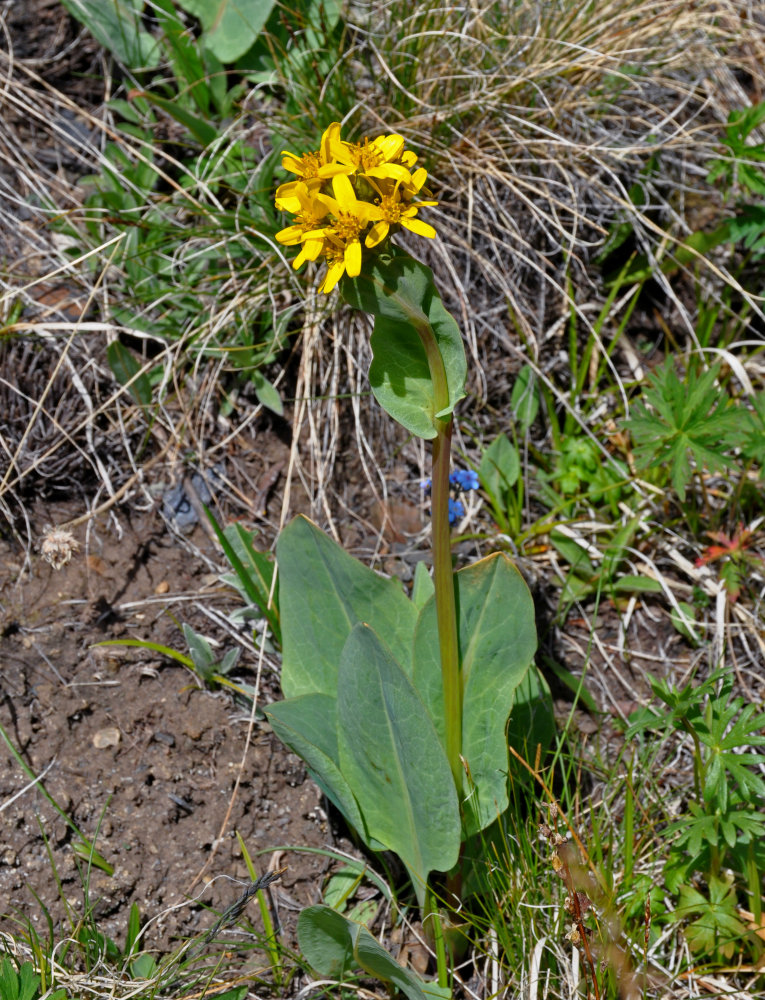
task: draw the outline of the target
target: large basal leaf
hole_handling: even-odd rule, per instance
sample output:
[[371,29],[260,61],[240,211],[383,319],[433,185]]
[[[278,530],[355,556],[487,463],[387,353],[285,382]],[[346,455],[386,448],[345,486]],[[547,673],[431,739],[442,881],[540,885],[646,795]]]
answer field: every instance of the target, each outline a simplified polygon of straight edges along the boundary
[[460,817],[454,782],[442,744],[423,703],[404,670],[371,628],[360,623],[353,629],[342,652],[338,681],[337,715],[338,729],[338,757],[341,771],[356,798],[371,836],[401,857],[409,871],[421,903],[430,871],[447,871],[456,864],[460,843]]
[[63,5],[71,15],[84,24],[98,42],[110,51],[124,65],[134,70],[153,68],[159,61],[160,51],[158,41],[142,27],[142,12],[145,0],[62,0]]
[[509,745],[526,761],[533,767],[539,750],[543,756],[551,745],[555,735],[556,726],[549,686],[545,678],[533,664],[515,691],[514,703],[511,713],[511,722],[507,735]]
[[338,666],[343,648],[352,629],[359,622],[366,622],[382,636],[399,662],[409,664],[417,613],[398,581],[383,578],[348,554],[308,519],[298,516],[283,530],[276,547],[280,586],[280,606],[283,649],[282,688],[286,698],[317,692],[335,696],[338,689]]
[[365,926],[349,919],[328,906],[316,905],[303,909],[299,915],[297,928],[300,951],[314,970],[321,976],[341,981],[347,973],[360,968],[370,975],[396,987],[410,1000],[447,1000],[452,992],[433,983],[424,981],[413,972],[402,967],[377,941]]
[[[436,437],[436,420],[448,417],[464,394],[467,366],[463,343],[457,323],[444,306],[435,287],[431,270],[394,246],[391,251],[372,259],[358,278],[345,280],[342,287],[344,298],[352,305],[375,316],[375,323],[371,341],[373,359],[369,374],[371,386],[376,399],[385,410],[413,434],[428,439]],[[447,405],[438,410],[427,357],[417,329],[429,328],[433,330],[444,367],[448,397]]]
[[339,770],[336,724],[336,702],[332,696],[321,694],[308,694],[300,697],[273,703],[264,711],[279,739],[305,762],[322,791],[340,811],[348,822],[373,849],[381,849],[381,845],[368,836],[364,821],[349,785]]
[[[507,785],[508,756],[506,726],[519,687],[529,671],[537,645],[532,598],[523,578],[504,554],[497,553],[460,571],[455,575],[463,698],[462,735],[462,755],[466,760],[474,786],[464,807],[465,835],[470,835],[488,826],[508,806]],[[443,741],[443,693],[437,635],[435,603],[431,599],[422,610],[415,635],[413,681],[424,700]]]
[[200,20],[204,30],[203,43],[222,63],[231,63],[246,53],[256,40],[262,29],[274,5],[274,0],[178,0],[181,7]]

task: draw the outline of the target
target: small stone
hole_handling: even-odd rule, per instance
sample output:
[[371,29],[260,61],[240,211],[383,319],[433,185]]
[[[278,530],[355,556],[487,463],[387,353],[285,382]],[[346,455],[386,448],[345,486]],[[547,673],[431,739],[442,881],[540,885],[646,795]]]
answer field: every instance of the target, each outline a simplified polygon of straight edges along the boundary
[[107,727],[96,732],[93,737],[93,744],[95,748],[100,749],[118,745],[120,741],[120,732],[118,728],[114,727]]

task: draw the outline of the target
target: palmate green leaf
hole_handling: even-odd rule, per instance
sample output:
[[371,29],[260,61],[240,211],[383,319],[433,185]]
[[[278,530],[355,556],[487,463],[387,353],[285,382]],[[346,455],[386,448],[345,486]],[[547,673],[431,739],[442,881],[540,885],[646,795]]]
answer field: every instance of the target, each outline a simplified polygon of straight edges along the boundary
[[674,920],[690,920],[685,929],[685,936],[692,951],[712,956],[720,954],[730,961],[737,952],[742,938],[747,936],[747,927],[738,919],[736,893],[729,881],[712,876],[708,882],[709,898],[691,886],[681,886],[678,906],[673,915]]
[[337,729],[339,767],[363,813],[369,835],[399,856],[406,865],[421,906],[428,877],[432,871],[448,871],[457,863],[461,837],[460,813],[454,782],[443,746],[422,699],[401,665],[369,626],[359,623],[352,631],[342,651],[338,676]]
[[417,611],[397,580],[383,578],[348,554],[305,517],[297,516],[281,533],[276,548],[280,579],[280,606],[283,652],[281,684],[284,695],[289,698],[308,693],[323,693],[335,697],[338,689],[338,665],[347,639],[357,622],[367,622],[386,642],[399,663],[409,663]]
[[668,826],[666,831],[667,835],[679,834],[674,846],[677,849],[682,849],[692,856],[697,856],[701,854],[703,844],[707,843],[715,847],[718,845],[718,830],[716,817],[705,812],[699,804],[692,800],[687,804],[690,816],[686,816]]
[[765,833],[765,816],[752,810],[748,803],[742,808],[736,808],[720,817],[720,830],[725,841],[732,850],[750,842],[760,843]]
[[[727,812],[706,812],[701,805],[691,800],[688,804],[689,814],[667,826],[666,835],[678,835],[673,844],[673,854],[684,852],[695,862],[708,855],[707,845],[718,850],[723,847],[723,841],[732,849],[743,844],[759,840],[765,833],[765,816],[753,810],[749,804],[734,796]],[[696,867],[703,871],[703,866],[700,862]]]
[[671,482],[681,501],[685,501],[687,488],[692,476],[691,458],[699,470],[705,466],[712,471],[721,471],[734,461],[729,447],[740,423],[740,414],[732,408],[727,393],[718,386],[719,364],[699,376],[692,368],[687,374],[685,383],[681,382],[675,372],[672,359],[668,358],[664,365],[649,376],[649,387],[644,392],[644,399],[635,404],[632,417],[624,421],[624,426],[631,431],[635,445],[635,458],[638,468],[644,469],[656,464],[669,464]]
[[[359,277],[344,280],[341,287],[344,299],[352,306],[373,315],[375,320],[371,343],[373,358],[369,374],[373,394],[382,407],[411,433],[430,440],[437,434],[437,420],[448,417],[459,400],[464,397],[467,366],[463,343],[457,323],[444,306],[435,287],[432,271],[398,248],[392,247],[389,252],[372,259]],[[447,405],[438,410],[427,357],[417,329],[431,328],[436,339],[445,374],[448,397]]]
[[741,448],[744,457],[752,460],[760,466],[761,473],[765,466],[765,392],[759,392],[753,399],[753,411],[745,411],[742,415],[743,425],[742,429]]
[[709,803],[714,801],[717,808],[724,813],[728,807],[728,797],[732,788],[737,787],[744,800],[751,801],[757,797],[765,800],[765,782],[755,770],[765,762],[765,754],[750,752],[738,753],[734,751],[747,747],[765,745],[765,712],[754,717],[755,706],[750,704],[743,707],[743,700],[737,697],[727,701],[723,700],[730,691],[730,686],[725,686],[720,701],[714,702],[709,723],[697,726],[697,735],[700,742],[708,748],[709,756],[704,778],[704,800]]
[[202,38],[202,44],[224,63],[231,63],[244,55],[257,39],[274,5],[275,0],[178,0],[180,6],[201,21],[204,31]]

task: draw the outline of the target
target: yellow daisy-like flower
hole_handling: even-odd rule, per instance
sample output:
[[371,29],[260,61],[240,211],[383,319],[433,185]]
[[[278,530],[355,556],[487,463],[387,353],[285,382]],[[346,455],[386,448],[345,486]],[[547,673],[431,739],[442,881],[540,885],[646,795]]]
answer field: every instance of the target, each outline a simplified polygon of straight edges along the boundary
[[[330,178],[338,174],[348,172],[348,167],[334,158],[333,150],[339,141],[340,123],[334,122],[323,133],[319,150],[298,155],[284,150],[282,156],[282,167],[295,175],[303,182],[322,181]],[[291,185],[282,185],[283,189]]]
[[410,199],[418,194],[423,185],[427,175],[426,171],[420,167],[411,177],[410,184],[405,187],[396,183],[390,191],[383,190],[379,185],[375,185],[379,193],[378,206],[382,216],[372,227],[365,239],[365,247],[374,248],[387,237],[391,227],[401,226],[418,235],[428,238],[433,238],[437,235],[434,227],[416,218],[418,208],[436,206],[439,202],[431,200],[413,203]]
[[284,245],[301,247],[293,266],[298,269],[305,261],[324,260],[328,266],[319,291],[329,293],[345,274],[353,278],[361,273],[363,250],[377,247],[399,226],[430,239],[436,235],[434,228],[417,217],[420,208],[436,205],[435,201],[419,200],[428,174],[423,168],[415,168],[417,155],[404,147],[404,137],[393,133],[355,143],[341,140],[339,123],[333,122],[323,133],[319,150],[300,155],[284,151],[283,167],[294,175],[294,179],[279,186],[275,200],[276,208],[294,216],[292,224],[277,232],[276,239]]
[[[332,180],[333,197],[322,194],[316,195],[316,200],[326,206],[328,212],[335,220],[332,226],[307,234],[306,238],[316,238],[321,234],[331,247],[333,264],[331,268],[333,279],[327,288],[327,278],[322,289],[328,292],[338,282],[343,273],[355,278],[360,273],[362,254],[360,237],[369,224],[380,221],[382,217],[380,208],[358,198],[348,177],[342,174],[335,176]],[[341,251],[343,260],[342,267],[336,259]]]
[[304,182],[295,182],[294,193],[280,197],[277,191],[276,207],[291,212],[295,217],[295,222],[276,234],[276,240],[285,245],[293,245],[302,244],[300,253],[293,263],[293,268],[297,269],[307,260],[316,260],[324,247],[324,237],[319,235],[321,223],[328,211],[327,206],[318,201]]
[[362,142],[354,143],[339,140],[339,130],[330,137],[330,149],[335,160],[344,165],[352,172],[368,177],[405,182],[411,180],[410,170],[400,161],[404,152],[404,138],[396,133],[370,140],[367,136]]

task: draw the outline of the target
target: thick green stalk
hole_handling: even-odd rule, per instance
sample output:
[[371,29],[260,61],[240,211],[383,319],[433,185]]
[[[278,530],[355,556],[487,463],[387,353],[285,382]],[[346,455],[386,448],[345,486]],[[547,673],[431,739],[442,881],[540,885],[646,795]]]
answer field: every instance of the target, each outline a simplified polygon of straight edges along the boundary
[[[462,743],[462,700],[455,596],[451,552],[451,539],[449,519],[449,492],[450,456],[453,422],[451,417],[436,421],[437,435],[433,442],[431,499],[432,511],[433,574],[444,698],[444,714],[446,749],[447,757],[459,796],[462,789],[462,767],[460,758]],[[429,324],[415,324],[426,352],[433,386],[436,413],[446,408],[449,402],[448,387],[442,357],[433,331]]]
[[460,758],[462,743],[462,700],[455,598],[451,550],[451,537],[448,506],[449,494],[450,454],[453,422],[451,418],[439,423],[439,432],[433,442],[432,475],[432,524],[433,574],[443,687],[446,753],[459,795],[462,788],[462,767]]

